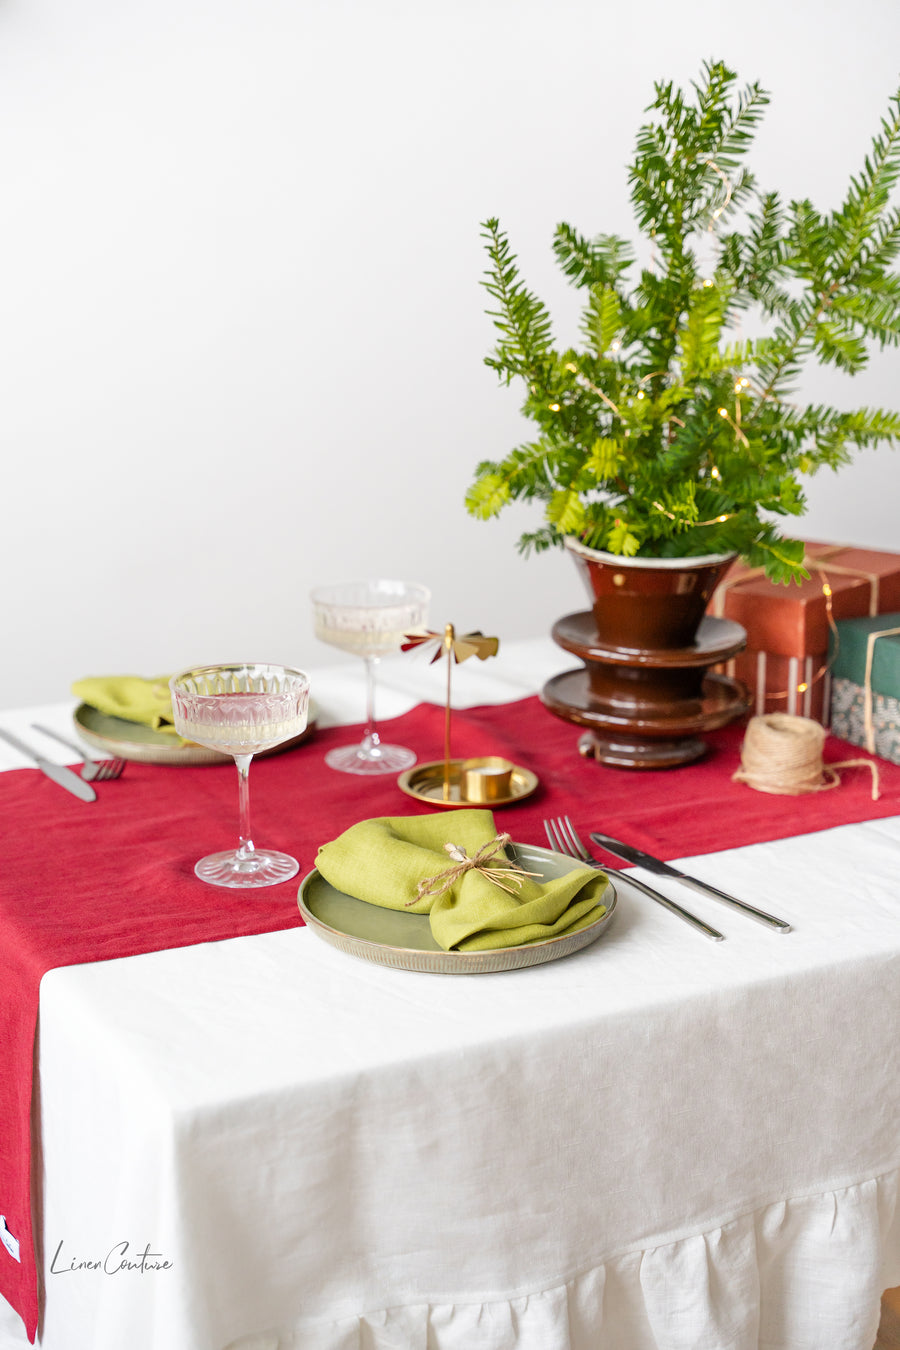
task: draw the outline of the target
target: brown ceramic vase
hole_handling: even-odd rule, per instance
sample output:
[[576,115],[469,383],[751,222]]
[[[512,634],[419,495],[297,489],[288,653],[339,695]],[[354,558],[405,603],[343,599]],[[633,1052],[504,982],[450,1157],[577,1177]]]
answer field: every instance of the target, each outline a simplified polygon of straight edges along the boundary
[[555,714],[587,729],[579,742],[579,752],[610,766],[632,768],[666,768],[688,763],[700,757],[707,748],[701,734],[741,717],[749,705],[744,685],[722,674],[710,673],[710,667],[728,660],[744,647],[747,634],[735,622],[706,616],[706,607],[717,583],[732,561],[731,555],[681,559],[625,559],[586,548],[576,541],[566,541],[591,598],[591,611],[564,616],[553,627],[554,641],[584,662],[581,668],[553,677],[542,690],[543,703]]

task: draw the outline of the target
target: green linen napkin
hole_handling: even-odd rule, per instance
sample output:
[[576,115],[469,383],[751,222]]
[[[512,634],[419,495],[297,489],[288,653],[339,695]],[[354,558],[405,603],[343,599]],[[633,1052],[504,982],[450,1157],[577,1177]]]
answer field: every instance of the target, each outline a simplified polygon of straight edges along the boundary
[[[416,899],[418,883],[446,872],[455,865],[443,846],[449,842],[462,847],[470,858],[498,836],[491,811],[472,809],[410,817],[375,818],[358,823],[318,851],[316,865],[321,875],[336,889],[370,903],[412,913],[429,913],[433,936],[443,950],[475,951],[516,946],[578,930],[605,913],[601,898],[607,884],[606,874],[582,867],[542,883],[539,878],[521,877],[522,886],[508,893],[475,869],[466,870],[444,894]],[[502,852],[490,860],[489,867],[501,867],[510,860]],[[539,863],[527,870],[539,871]]]
[[174,727],[168,676],[160,676],[152,679],[127,675],[86,678],[75,682],[71,687],[72,695],[104,714],[148,726],[157,731],[179,736]]

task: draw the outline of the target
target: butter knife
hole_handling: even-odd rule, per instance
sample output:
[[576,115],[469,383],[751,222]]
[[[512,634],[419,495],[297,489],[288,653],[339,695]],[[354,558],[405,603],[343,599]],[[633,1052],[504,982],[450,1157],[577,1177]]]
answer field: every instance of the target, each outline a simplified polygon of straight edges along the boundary
[[698,891],[730,905],[751,918],[772,928],[783,935],[792,931],[789,923],[736,898],[714,886],[684,873],[673,866],[629,845],[600,832],[591,832],[592,841],[616,856],[634,865],[643,867],[656,874],[673,878]]
[[97,795],[94,789],[68,767],[56,764],[44,758],[9,732],[0,727],[0,737],[21,753],[35,762],[44,774],[85,802],[95,801]]

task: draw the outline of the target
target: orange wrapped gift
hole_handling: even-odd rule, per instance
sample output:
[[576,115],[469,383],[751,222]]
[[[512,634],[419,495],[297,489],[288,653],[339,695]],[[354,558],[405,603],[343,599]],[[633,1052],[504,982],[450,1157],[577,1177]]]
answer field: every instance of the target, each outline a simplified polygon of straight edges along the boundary
[[827,721],[831,693],[827,654],[832,623],[839,619],[871,616],[900,609],[900,554],[845,545],[807,541],[804,564],[811,575],[808,581],[785,586],[768,581],[763,572],[735,562],[712,597],[708,613],[738,621],[747,631],[747,650],[727,666],[727,673],[741,679],[751,692],[753,713],[781,711]]

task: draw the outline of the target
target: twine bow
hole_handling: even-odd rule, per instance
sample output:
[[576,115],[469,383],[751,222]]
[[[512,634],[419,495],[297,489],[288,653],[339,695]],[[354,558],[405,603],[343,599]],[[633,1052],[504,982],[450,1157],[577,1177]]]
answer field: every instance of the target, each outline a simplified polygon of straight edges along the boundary
[[470,858],[462,847],[452,843],[445,844],[444,848],[456,864],[440,874],[419,881],[415,898],[407,903],[407,907],[429,896],[437,898],[451,888],[456,881],[469,870],[477,870],[496,886],[510,894],[521,888],[525,877],[542,877],[542,873],[527,871],[514,862],[504,861],[503,867],[491,867],[487,865],[510,841],[511,836],[505,832],[480,847],[474,856]]

